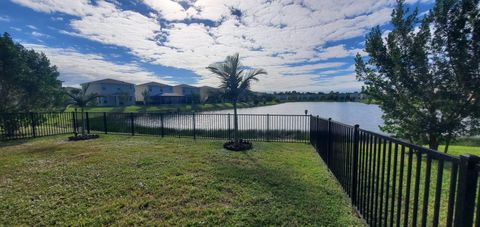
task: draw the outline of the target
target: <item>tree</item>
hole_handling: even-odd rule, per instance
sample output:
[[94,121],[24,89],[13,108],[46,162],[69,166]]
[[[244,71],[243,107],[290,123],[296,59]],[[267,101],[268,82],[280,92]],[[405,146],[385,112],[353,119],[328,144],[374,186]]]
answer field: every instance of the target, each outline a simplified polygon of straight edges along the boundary
[[470,134],[479,128],[480,101],[480,11],[479,0],[437,0],[432,10],[421,19],[417,18],[417,9],[411,12],[400,0],[392,13],[393,29],[388,35],[385,41],[382,37],[382,30],[378,27],[374,28],[366,37],[366,50],[369,59],[365,62],[358,53],[356,57],[356,68],[357,78],[365,83],[364,89],[368,97],[377,101],[384,112],[385,125],[382,129],[399,137],[421,144],[428,144],[430,149],[437,149],[440,143],[446,143],[444,152],[448,152],[448,144],[458,136]]
[[88,91],[89,84],[84,84],[81,89],[73,89],[65,93],[70,97],[71,104],[81,109],[81,113],[82,127],[81,133],[84,137],[86,135],[85,131],[86,125],[86,123],[84,119],[84,108],[91,102],[100,96],[94,93],[92,94],[87,94],[87,89]]
[[149,105],[148,104],[148,102],[150,98],[150,94],[148,90],[146,89],[144,89],[141,94],[144,100],[144,102],[143,100],[145,106]]
[[221,84],[220,88],[224,91],[224,96],[232,101],[234,110],[234,142],[237,143],[239,142],[238,133],[238,123],[237,106],[237,102],[240,96],[244,93],[249,90],[252,81],[258,81],[257,75],[267,74],[267,72],[262,69],[248,70],[241,64],[238,53],[231,56],[227,56],[223,62],[212,64],[206,68],[221,79]]
[[59,74],[56,67],[51,65],[47,57],[42,53],[38,53],[33,50],[28,50],[18,43],[14,43],[12,39],[8,33],[4,33],[0,38],[0,113],[11,112],[23,112],[51,110],[64,104],[65,97],[61,87],[62,83],[58,78]]

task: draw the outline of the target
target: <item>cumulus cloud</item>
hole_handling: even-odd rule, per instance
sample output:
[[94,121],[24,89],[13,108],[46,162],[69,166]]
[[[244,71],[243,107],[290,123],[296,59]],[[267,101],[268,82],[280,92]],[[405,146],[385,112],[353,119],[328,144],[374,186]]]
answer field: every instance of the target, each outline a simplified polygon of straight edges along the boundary
[[174,82],[168,80],[169,76],[159,76],[143,68],[137,64],[116,64],[106,60],[103,56],[95,54],[90,54],[82,53],[77,50],[70,48],[51,48],[44,45],[32,44],[27,43],[22,44],[27,48],[42,52],[49,58],[52,64],[56,65],[61,73],[59,79],[64,81],[64,86],[77,86],[82,83],[95,80],[110,78],[126,81],[137,84],[153,81],[164,83],[174,84]]
[[71,29],[60,33],[81,37],[101,43],[127,48],[130,53],[149,63],[191,70],[199,75],[197,85],[217,85],[219,81],[204,68],[211,63],[223,60],[227,55],[239,52],[245,65],[253,67],[261,67],[268,71],[269,75],[262,78],[260,83],[254,84],[254,89],[261,90],[288,89],[319,90],[328,82],[334,83],[340,88],[349,87],[359,89],[358,82],[351,76],[323,78],[319,70],[328,69],[330,74],[334,72],[347,72],[347,67],[344,62],[320,63],[326,60],[351,57],[358,52],[362,53],[361,49],[349,48],[342,44],[332,46],[327,43],[363,36],[372,26],[384,24],[389,21],[393,0],[366,0],[362,1],[350,0],[306,0],[299,2],[288,0],[271,1],[257,0],[147,0],[140,1],[153,13],[141,13],[124,9],[114,3],[96,0],[95,4],[88,0],[69,1],[57,0],[11,0],[39,12],[50,13],[56,12],[75,16],[68,22]]

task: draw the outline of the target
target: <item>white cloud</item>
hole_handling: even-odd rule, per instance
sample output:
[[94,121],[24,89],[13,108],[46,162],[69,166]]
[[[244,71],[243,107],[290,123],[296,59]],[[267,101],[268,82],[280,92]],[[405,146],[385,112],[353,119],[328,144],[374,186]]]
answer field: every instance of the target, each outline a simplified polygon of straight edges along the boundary
[[150,7],[158,12],[162,17],[163,18],[167,20],[181,20],[186,19],[188,14],[187,13],[185,9],[178,3],[174,1],[168,0],[143,0],[144,3]]
[[33,30],[38,30],[38,28],[36,26],[32,25],[27,25],[27,27]]
[[12,27],[14,26],[10,27],[12,29],[16,31],[22,31],[22,29],[17,27]]
[[[362,36],[372,27],[389,21],[393,0],[366,0],[362,1],[350,0],[306,0],[301,3],[289,0],[270,1],[254,0],[142,0],[154,13],[146,15],[136,12],[122,9],[114,3],[99,1],[94,4],[87,0],[72,1],[54,0],[12,0],[17,3],[40,12],[50,13],[57,12],[71,15],[77,17],[70,21],[71,31],[60,31],[61,33],[82,37],[105,44],[127,48],[131,53],[150,63],[190,70],[200,75],[198,84],[215,85],[219,81],[204,68],[213,62],[224,60],[226,55],[239,52],[245,65],[264,68],[270,73],[253,87],[258,90],[272,90],[273,85],[287,89],[291,87],[319,89],[318,78],[312,71],[324,68],[316,62],[353,56],[362,49],[349,49],[344,45],[327,46],[326,43]],[[345,86],[353,86],[358,84],[353,77],[340,77]],[[213,20],[212,24],[190,23],[195,19]],[[290,67],[303,62],[308,65]],[[236,16],[231,11],[237,11]]]
[[49,35],[35,31],[34,30],[31,34],[32,36],[37,37],[51,37]]
[[94,80],[109,78],[112,78],[138,84],[153,81],[164,83],[174,84],[174,82],[168,80],[168,76],[159,76],[143,68],[137,64],[116,64],[106,60],[103,56],[95,54],[88,54],[82,53],[74,49],[52,48],[43,45],[23,43],[26,48],[30,48],[45,53],[52,63],[57,66],[60,73],[60,80],[64,81],[64,86],[77,86],[82,83]]
[[73,1],[59,0],[11,0],[11,1],[24,6],[32,9],[39,12],[50,13],[56,12],[63,13],[76,16],[83,16],[87,15],[92,8],[89,0],[77,0]]
[[6,22],[10,22],[10,18],[7,16],[1,16],[0,14],[0,21]]

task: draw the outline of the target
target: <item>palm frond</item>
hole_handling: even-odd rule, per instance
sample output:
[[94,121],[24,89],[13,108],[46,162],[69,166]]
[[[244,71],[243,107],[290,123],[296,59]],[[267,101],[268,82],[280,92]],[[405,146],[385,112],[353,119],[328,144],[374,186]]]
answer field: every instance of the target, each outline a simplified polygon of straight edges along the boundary
[[258,78],[256,76],[263,74],[267,74],[265,70],[261,69],[257,69],[249,71],[246,71],[245,67],[241,63],[240,58],[238,52],[233,55],[229,56],[222,62],[215,63],[208,66],[207,69],[214,74],[220,79],[221,83],[220,88],[224,89],[225,96],[236,99],[245,91],[249,89],[251,81],[258,81]]

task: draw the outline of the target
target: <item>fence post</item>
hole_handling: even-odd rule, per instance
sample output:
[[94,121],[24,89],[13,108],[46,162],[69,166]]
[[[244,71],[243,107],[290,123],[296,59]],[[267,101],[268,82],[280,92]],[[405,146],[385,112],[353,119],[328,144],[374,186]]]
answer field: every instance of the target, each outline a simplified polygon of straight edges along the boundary
[[357,191],[358,171],[358,166],[359,146],[359,126],[357,123],[354,127],[353,142],[353,158],[352,162],[353,162],[352,170],[351,195],[352,203],[355,207],[357,204]]
[[309,130],[310,130],[309,135],[309,140],[310,144],[314,146],[316,148],[315,144],[313,144],[313,136],[312,136],[314,124],[312,120],[312,116],[310,113],[309,119],[310,117],[309,126],[310,127]]
[[270,128],[270,124],[269,120],[270,118],[268,113],[266,116],[267,120],[266,118],[266,133],[267,141],[270,141],[270,132],[269,134],[270,129],[268,128]]
[[90,134],[90,127],[89,120],[89,116],[88,112],[85,112],[86,116],[84,117],[86,117],[86,121],[87,133]]
[[105,111],[103,114],[104,131],[104,132],[106,135],[108,131],[107,128],[107,116]]
[[230,133],[231,129],[231,125],[230,120],[231,122],[230,113],[228,113],[228,138],[230,141],[231,137],[231,131]]
[[36,125],[34,113],[30,113],[31,121],[32,130],[32,134],[35,139],[36,136]]
[[134,129],[134,118],[133,113],[130,113],[131,128],[131,135],[133,136],[135,134]]
[[327,149],[326,153],[327,161],[327,166],[330,166],[331,160],[330,161],[331,151],[331,144],[332,140],[331,131],[331,118],[328,119],[327,130]]
[[77,129],[76,114],[76,112],[72,112],[72,122],[73,132],[76,138],[77,135],[78,137]]
[[477,180],[478,174],[474,167],[478,164],[480,159],[479,157],[470,155],[461,155],[459,164],[458,187],[455,209],[455,215],[454,226],[473,226],[473,221],[475,206],[475,195],[477,187]]
[[160,114],[161,124],[161,137],[164,137],[164,115],[162,114]]
[[194,141],[196,139],[196,135],[195,120],[195,112],[193,112],[192,116],[193,130],[193,135]]

